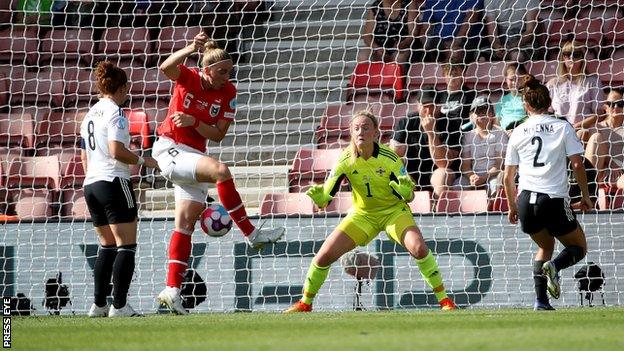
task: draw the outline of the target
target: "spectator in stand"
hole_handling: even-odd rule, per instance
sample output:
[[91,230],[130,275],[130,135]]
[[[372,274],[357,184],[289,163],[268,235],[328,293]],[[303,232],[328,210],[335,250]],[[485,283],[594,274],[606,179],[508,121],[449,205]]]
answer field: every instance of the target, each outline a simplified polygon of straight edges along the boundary
[[[443,116],[453,120],[459,119],[462,125],[470,122],[469,121],[470,107],[476,95],[476,91],[467,87],[464,78],[466,67],[464,64],[451,62],[443,65],[442,68],[446,84],[446,90],[442,92],[441,103],[442,103],[441,112]],[[455,130],[449,130],[450,133]]]
[[518,90],[518,81],[528,74],[528,73],[524,65],[517,63],[509,63],[505,69],[505,83],[509,93],[504,94],[500,100],[496,105],[496,123],[504,130],[511,132],[515,127],[523,122],[527,117],[526,111],[524,107],[523,99]]
[[485,20],[488,36],[491,41],[491,58],[496,60],[523,61],[531,60],[538,51],[543,52],[540,48],[542,46],[536,41],[539,39],[535,32],[538,30],[537,20],[540,4],[540,0],[529,0],[525,1],[509,0],[493,1],[495,0],[484,0],[485,14]]
[[446,1],[434,0],[425,0],[420,9],[423,13],[422,21],[425,40],[424,46],[428,53],[426,61],[447,62],[453,58],[465,62],[473,61],[477,58],[481,40],[480,36],[482,29],[481,13],[484,7],[483,0],[450,0]]
[[501,184],[502,168],[508,138],[506,133],[495,124],[494,106],[489,100],[487,96],[479,96],[472,102],[470,118],[476,128],[464,134],[462,141],[462,151],[461,176],[456,180],[454,185],[460,189],[477,189],[486,188],[491,196],[495,194]]
[[[16,23],[22,23],[28,25],[32,24],[43,25],[49,25],[51,18],[51,11],[53,3],[53,0],[11,0],[14,1],[18,1],[16,19]],[[10,0],[2,0],[5,1],[12,1]]]
[[421,190],[433,190],[435,195],[439,194],[455,181],[455,174],[459,171],[460,161],[458,157],[460,152],[460,131],[462,120],[458,118],[450,118],[441,114],[441,93],[431,89],[425,89],[420,94],[420,107],[417,115],[409,115],[395,126],[394,135],[389,146],[400,156],[405,158],[407,170],[415,181],[417,186]]
[[409,64],[412,45],[416,32],[415,32],[418,9],[415,1],[405,0],[375,0],[368,9],[366,23],[363,30],[362,37],[365,47],[361,48],[358,54],[358,62],[370,61],[393,62],[404,64]]
[[[552,99],[552,109],[557,116],[565,117],[578,131],[595,126],[598,119],[605,112],[601,105],[605,98],[601,82],[597,74],[589,72],[586,59],[587,49],[580,41],[569,41],[564,44],[560,52],[557,76],[546,83]],[[581,140],[586,141],[589,137],[587,133],[583,133]]]
[[607,115],[606,119],[589,130],[590,136],[586,149],[585,156],[597,170],[597,180],[601,186],[609,188],[616,187],[624,190],[624,98],[622,90],[612,89],[608,95],[605,103]]

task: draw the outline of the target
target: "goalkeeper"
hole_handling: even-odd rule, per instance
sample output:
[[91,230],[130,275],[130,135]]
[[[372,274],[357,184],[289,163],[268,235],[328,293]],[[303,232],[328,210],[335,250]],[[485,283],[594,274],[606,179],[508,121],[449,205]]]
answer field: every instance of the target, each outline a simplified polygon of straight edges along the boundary
[[354,208],[341,222],[325,241],[311,263],[306,277],[302,299],[284,312],[308,312],[312,310],[312,302],[326,278],[331,264],[358,245],[365,246],[384,229],[390,238],[404,246],[415,259],[423,277],[433,291],[442,308],[446,310],[456,309],[455,304],[447,295],[442,281],[442,277],[435,259],[425,242],[419,229],[416,225],[407,203],[413,199],[413,184],[397,154],[387,147],[376,143],[379,137],[378,122],[375,116],[367,111],[360,111],[353,116],[350,123],[351,142],[349,147],[343,152],[324,185],[317,185],[308,190],[307,194],[319,208],[326,207],[338,190],[343,179],[347,177],[352,189]]

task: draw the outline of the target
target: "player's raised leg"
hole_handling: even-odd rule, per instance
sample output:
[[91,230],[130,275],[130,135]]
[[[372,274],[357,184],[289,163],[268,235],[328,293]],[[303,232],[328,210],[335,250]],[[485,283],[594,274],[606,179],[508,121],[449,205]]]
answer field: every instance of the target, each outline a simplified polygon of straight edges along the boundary
[[250,245],[259,250],[263,245],[276,242],[284,235],[285,229],[282,227],[271,229],[267,228],[255,227],[248,218],[245,206],[236,187],[231,174],[227,165],[209,157],[203,157],[197,162],[196,174],[197,180],[201,182],[215,182],[220,202],[228,212],[233,221],[239,228]]

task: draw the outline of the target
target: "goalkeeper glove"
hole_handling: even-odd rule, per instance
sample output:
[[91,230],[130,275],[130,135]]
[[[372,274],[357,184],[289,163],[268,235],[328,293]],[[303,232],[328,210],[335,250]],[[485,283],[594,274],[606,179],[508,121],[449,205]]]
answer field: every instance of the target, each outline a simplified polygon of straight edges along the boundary
[[398,176],[398,184],[395,180],[390,181],[389,185],[393,188],[395,192],[399,194],[404,200],[410,202],[413,198],[413,192],[414,184],[411,179],[409,175]]
[[323,208],[328,205],[328,203],[334,198],[330,195],[325,193],[323,185],[314,185],[306,192],[306,196],[307,194],[319,208]]

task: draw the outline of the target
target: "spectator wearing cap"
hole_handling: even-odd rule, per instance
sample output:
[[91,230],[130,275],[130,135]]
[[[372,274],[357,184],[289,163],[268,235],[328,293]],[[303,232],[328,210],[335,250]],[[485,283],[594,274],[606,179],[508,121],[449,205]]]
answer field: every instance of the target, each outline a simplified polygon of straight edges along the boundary
[[461,134],[460,129],[462,121],[460,118],[448,118],[441,113],[442,106],[440,101],[441,93],[431,89],[424,89],[419,96],[419,107],[417,113],[408,115],[405,119],[401,119],[395,127],[393,136],[389,146],[400,156],[405,158],[407,170],[414,180],[419,190],[433,190],[434,194],[438,195],[452,185],[459,171],[460,159],[459,160]]
[[597,170],[597,181],[604,187],[610,187],[617,186],[617,188],[624,189],[624,98],[622,90],[613,89],[609,92],[605,105],[607,116],[603,122],[599,122],[596,127],[589,130],[591,135],[587,144],[586,149],[585,156]]
[[454,182],[454,189],[479,189],[486,188],[491,196],[495,194],[501,183],[501,173],[508,137],[504,130],[495,125],[495,107],[486,96],[478,96],[473,102],[470,109],[470,120],[476,128],[464,134],[462,139],[461,166],[461,176]]

